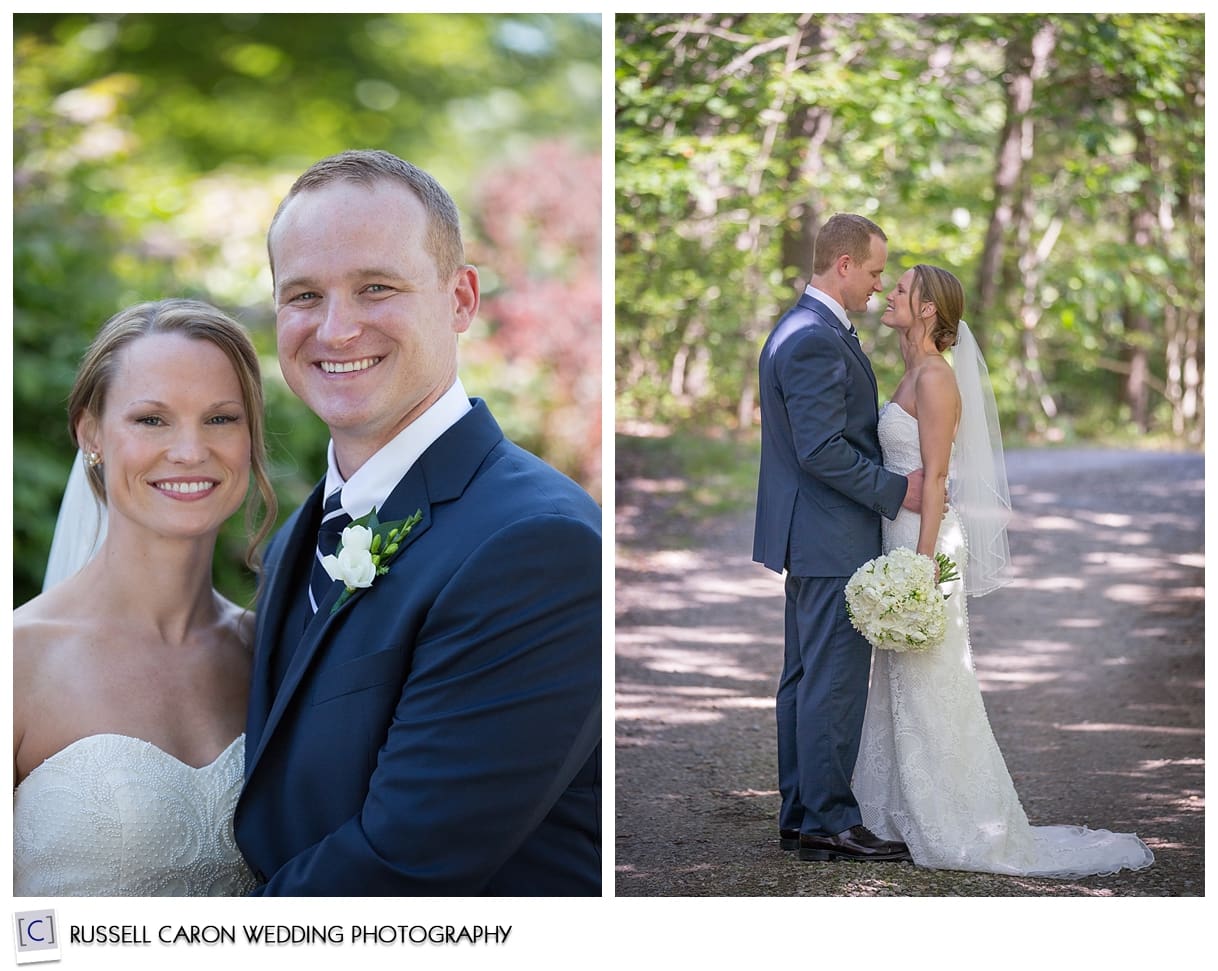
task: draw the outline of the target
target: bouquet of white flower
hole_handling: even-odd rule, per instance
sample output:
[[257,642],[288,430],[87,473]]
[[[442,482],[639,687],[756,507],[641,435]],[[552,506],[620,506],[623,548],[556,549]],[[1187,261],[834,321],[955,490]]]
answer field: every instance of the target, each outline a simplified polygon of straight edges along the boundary
[[847,612],[853,625],[874,648],[898,651],[926,651],[941,644],[946,634],[945,597],[939,592],[935,579],[935,562],[939,564],[942,581],[955,579],[955,564],[941,553],[933,559],[906,548],[897,548],[864,564],[856,571],[845,587]]

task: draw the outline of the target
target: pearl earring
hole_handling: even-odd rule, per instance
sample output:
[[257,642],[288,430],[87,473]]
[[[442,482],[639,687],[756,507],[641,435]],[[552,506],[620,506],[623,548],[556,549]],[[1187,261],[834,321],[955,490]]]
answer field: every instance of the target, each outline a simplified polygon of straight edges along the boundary
[[96,467],[101,464],[101,456],[97,451],[91,450],[85,454],[86,462],[90,468]]

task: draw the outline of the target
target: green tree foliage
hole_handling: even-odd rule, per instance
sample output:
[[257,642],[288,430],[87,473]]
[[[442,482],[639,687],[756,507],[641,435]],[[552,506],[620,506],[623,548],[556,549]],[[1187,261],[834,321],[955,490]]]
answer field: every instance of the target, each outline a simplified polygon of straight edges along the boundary
[[[129,303],[172,295],[195,296],[227,309],[250,328],[264,361],[270,451],[283,515],[303,498],[324,467],[325,429],[285,388],[276,365],[265,234],[273,210],[297,174],[323,156],[351,147],[383,147],[426,168],[446,185],[463,211],[470,258],[483,270],[483,309],[476,329],[463,344],[466,388],[505,409],[504,422],[523,442],[598,493],[600,442],[587,436],[575,407],[599,410],[600,314],[581,295],[599,287],[599,254],[583,244],[590,220],[599,226],[600,20],[596,16],[527,14],[171,15],[18,14],[14,18],[14,491],[15,603],[37,593],[71,455],[64,405],[81,355],[100,324]],[[246,538],[238,516],[221,536],[216,584],[233,598],[248,599],[254,582],[240,565]],[[567,330],[570,347],[537,349],[527,335]],[[517,204],[558,183],[569,187],[562,204]],[[550,300],[532,297],[546,286]]]
[[[966,315],[986,348],[1006,428],[1041,440],[1149,432],[1195,446],[1203,434],[1203,18],[1199,15],[638,14],[617,17],[616,112],[616,364],[620,418],[749,428],[755,421],[755,356],[772,323],[807,280],[814,230],[834,211],[856,211],[879,221],[891,239],[886,287],[914,262],[931,262],[954,269],[969,293]],[[883,388],[893,388],[901,366],[894,344],[881,331],[878,308],[861,324]]]

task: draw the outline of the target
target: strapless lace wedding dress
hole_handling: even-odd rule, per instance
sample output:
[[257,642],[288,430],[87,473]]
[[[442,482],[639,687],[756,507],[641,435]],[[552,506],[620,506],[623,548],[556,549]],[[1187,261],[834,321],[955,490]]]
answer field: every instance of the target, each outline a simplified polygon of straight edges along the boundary
[[[905,840],[915,863],[926,867],[1064,878],[1147,867],[1154,855],[1137,836],[1074,826],[1030,826],[991,730],[972,663],[966,599],[960,580],[947,584],[948,632],[944,644],[926,653],[874,651],[870,688],[853,786],[865,825],[882,838]],[[879,435],[887,469],[904,474],[922,466],[916,419],[892,402],[880,412]],[[883,521],[883,550],[917,547],[920,516],[903,509],[894,521]],[[949,511],[940,528],[938,548],[954,560],[963,574],[967,559],[964,534],[954,512]]]
[[14,896],[241,896],[254,887],[254,880],[233,838],[233,814],[243,779],[244,735],[238,736],[214,762],[199,768],[189,766],[149,742],[123,735],[103,734],[82,738],[45,760],[25,777],[14,793]]

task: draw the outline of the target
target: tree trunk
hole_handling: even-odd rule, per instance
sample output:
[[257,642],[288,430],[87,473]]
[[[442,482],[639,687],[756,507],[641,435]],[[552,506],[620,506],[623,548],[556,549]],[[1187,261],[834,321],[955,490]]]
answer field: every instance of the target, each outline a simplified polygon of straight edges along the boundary
[[[1202,289],[1189,278],[1185,298],[1180,301],[1183,309],[1177,311],[1176,318],[1183,320],[1175,329],[1175,339],[1167,351],[1169,368],[1168,385],[1173,401],[1173,431],[1196,446],[1204,442],[1203,367],[1204,303]],[[1186,237],[1190,265],[1199,269],[1204,266],[1204,190],[1199,178],[1190,181],[1180,195],[1180,209],[1175,215]]]
[[[797,276],[810,274],[812,246],[820,216],[817,197],[807,187],[815,186],[821,167],[820,150],[831,129],[831,114],[800,100],[790,107],[791,93],[787,84],[779,84],[769,112],[775,120],[764,132],[761,150],[751,172],[750,189],[755,195],[761,191],[761,179],[776,144],[799,147],[797,151],[786,151],[786,174],[780,187],[792,200],[784,222],[778,227],[780,256],[784,277],[788,267],[795,267]],[[770,324],[773,308],[758,302],[744,328],[745,348],[741,365],[747,369],[737,407],[738,428],[746,428],[753,424],[757,390],[756,355],[758,341]],[[824,46],[824,29],[821,20],[805,13],[797,22],[798,30],[791,35],[787,44],[783,69],[785,78],[805,68],[809,53]],[[749,241],[754,255],[749,274],[753,281],[751,292],[759,297],[769,291],[762,281],[768,269],[760,264],[760,251],[764,242],[756,215],[750,222]]]
[[998,148],[993,187],[993,206],[979,267],[976,289],[975,312],[978,320],[989,316],[1001,281],[1005,241],[1017,215],[1017,192],[1024,164],[1031,159],[1033,127],[1031,116],[1036,82],[1044,75],[1048,60],[1056,44],[1056,28],[1051,22],[1040,23],[1031,37],[1019,36],[1007,46],[1005,71],[1006,117]]
[[1020,385],[1037,398],[1042,413],[1050,422],[1057,417],[1058,410],[1056,402],[1041,365],[1040,343],[1037,336],[1037,328],[1042,316],[1042,303],[1040,299],[1040,287],[1043,271],[1062,228],[1061,219],[1054,217],[1037,245],[1031,246],[1032,208],[1033,203],[1030,191],[1024,190],[1021,206],[1021,214],[1016,237],[1020,254],[1019,269],[1023,284],[1019,312],[1023,352],[1020,366],[1022,377]]
[[[820,199],[810,190],[793,193],[790,207],[782,229],[781,252],[784,274],[789,267],[797,271],[791,281],[793,289],[802,289],[810,278],[814,243],[818,228],[823,220]],[[792,115],[788,137],[804,147],[798,157],[798,165],[792,173],[790,184],[797,186],[816,186],[822,167],[821,150],[832,129],[832,118],[830,113],[802,104]]]
[[[1134,425],[1143,435],[1150,430],[1150,366],[1151,320],[1144,308],[1144,301],[1140,300],[1125,307],[1124,326],[1127,338],[1129,369],[1124,391]],[[1155,230],[1156,190],[1153,181],[1156,163],[1154,150],[1145,128],[1136,122],[1132,125],[1136,140],[1134,156],[1140,170],[1151,174],[1131,196],[1129,239],[1138,265],[1142,265],[1157,243]],[[1150,286],[1154,281],[1144,278],[1145,285]]]

